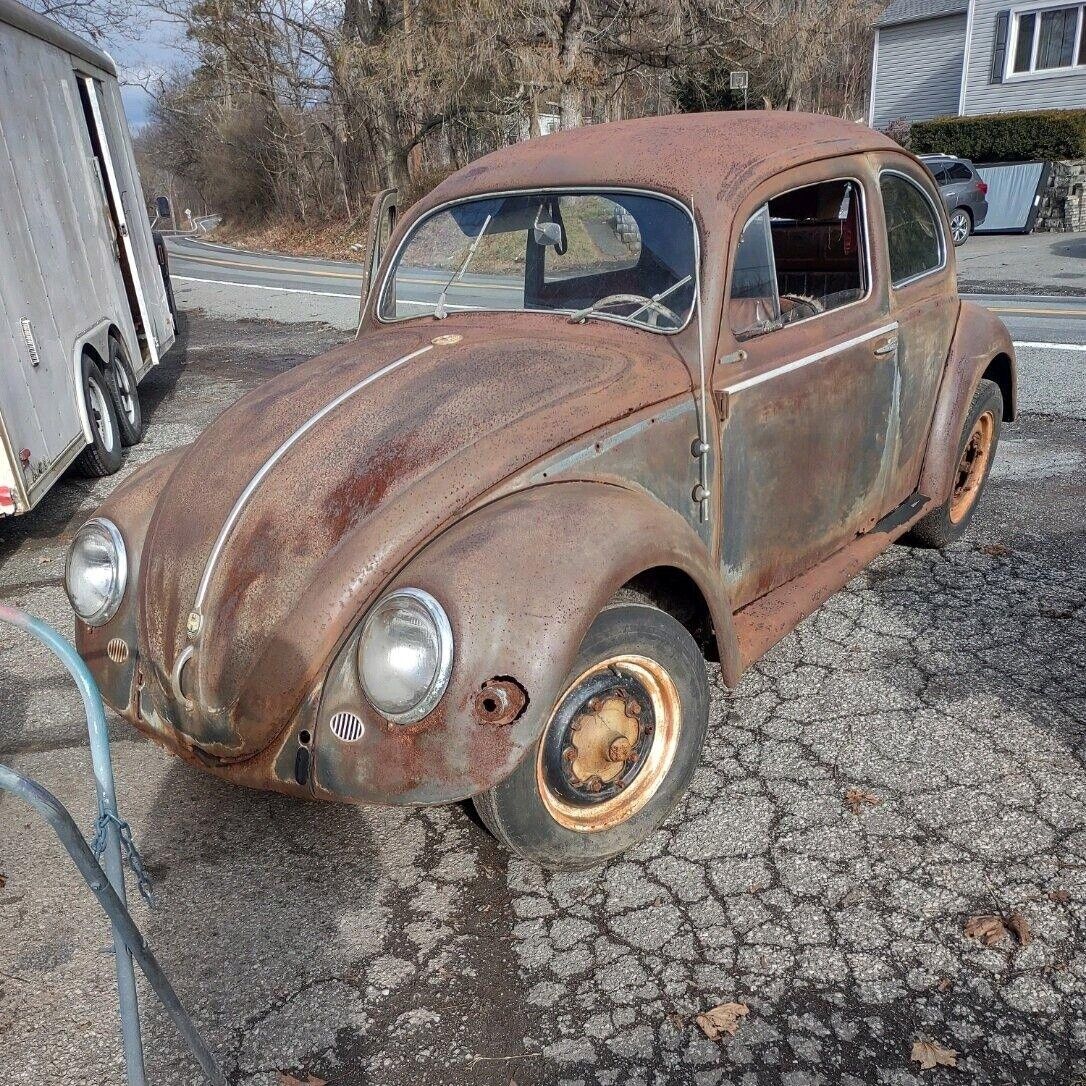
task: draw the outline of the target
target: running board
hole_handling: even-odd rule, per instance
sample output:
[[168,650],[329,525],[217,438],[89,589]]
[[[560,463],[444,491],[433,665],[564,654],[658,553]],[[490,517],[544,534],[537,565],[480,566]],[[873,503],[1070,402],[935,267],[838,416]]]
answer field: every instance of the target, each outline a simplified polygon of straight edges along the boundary
[[754,663],[801,622],[844,586],[920,519],[930,503],[930,498],[916,493],[882,519],[867,533],[860,536],[811,569],[747,605],[734,614],[734,624],[744,669]]

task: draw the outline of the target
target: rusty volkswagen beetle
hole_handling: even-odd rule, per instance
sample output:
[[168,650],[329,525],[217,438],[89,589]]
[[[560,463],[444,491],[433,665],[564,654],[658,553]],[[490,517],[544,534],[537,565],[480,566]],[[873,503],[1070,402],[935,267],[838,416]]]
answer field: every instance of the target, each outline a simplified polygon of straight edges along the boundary
[[997,318],[958,297],[947,215],[927,169],[888,139],[866,128],[825,117],[761,112],[673,116],[585,128],[507,147],[448,177],[392,230],[387,197],[374,208],[372,274],[356,339],[268,381],[224,412],[194,444],[158,458],[124,482],[74,540],[66,575],[80,646],[110,704],[138,728],[191,763],[239,784],[349,803],[425,805],[472,799],[484,823],[507,848],[548,866],[583,866],[608,858],[649,834],[678,802],[695,771],[709,720],[708,658],[733,688],[746,668],[896,539],[941,547],[964,532],[985,482],[1003,420],[1015,417],[1016,382],[1013,346]]

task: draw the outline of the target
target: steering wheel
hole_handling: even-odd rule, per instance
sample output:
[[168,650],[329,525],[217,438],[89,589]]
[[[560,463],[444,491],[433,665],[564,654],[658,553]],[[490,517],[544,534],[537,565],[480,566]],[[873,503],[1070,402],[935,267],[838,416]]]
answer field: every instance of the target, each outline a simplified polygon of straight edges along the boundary
[[[594,302],[589,306],[571,315],[570,321],[581,322],[592,313],[599,310],[621,304],[627,304],[648,309],[656,316],[661,316],[671,321],[677,328],[682,322],[679,316],[667,306],[652,298],[643,295],[619,293],[604,297]],[[655,319],[651,325],[656,326]]]

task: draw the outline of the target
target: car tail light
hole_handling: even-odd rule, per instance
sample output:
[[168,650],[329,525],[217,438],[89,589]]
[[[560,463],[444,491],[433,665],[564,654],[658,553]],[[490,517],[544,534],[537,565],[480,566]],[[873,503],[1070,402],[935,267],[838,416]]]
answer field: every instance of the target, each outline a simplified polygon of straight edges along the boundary
[[989,187],[987,183],[982,180],[978,180],[976,184],[977,189],[981,195],[986,195]]

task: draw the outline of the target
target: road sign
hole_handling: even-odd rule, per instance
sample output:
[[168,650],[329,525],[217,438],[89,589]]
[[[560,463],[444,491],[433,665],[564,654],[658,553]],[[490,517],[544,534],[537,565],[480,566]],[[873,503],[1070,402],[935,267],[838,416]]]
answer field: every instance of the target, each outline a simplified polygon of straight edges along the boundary
[[737,90],[745,90],[748,88],[749,76],[749,72],[745,70],[733,70],[729,72],[729,83],[730,89]]

